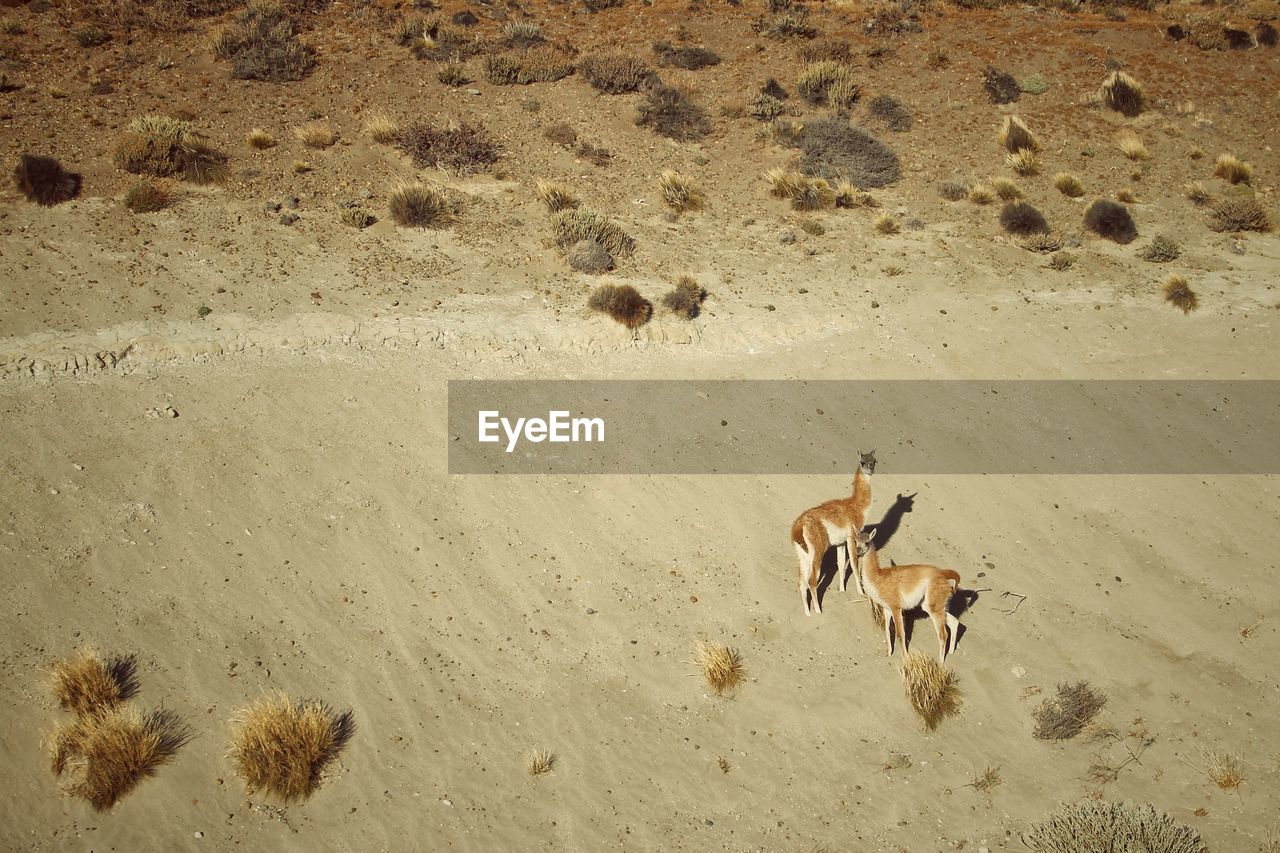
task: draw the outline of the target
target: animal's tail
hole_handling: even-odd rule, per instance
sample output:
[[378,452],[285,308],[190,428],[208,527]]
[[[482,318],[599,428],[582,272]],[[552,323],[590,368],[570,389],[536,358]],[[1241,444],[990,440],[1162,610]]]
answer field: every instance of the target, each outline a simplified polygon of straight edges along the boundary
[[806,547],[803,534],[803,525],[801,519],[798,518],[793,524],[791,530],[791,541],[797,546],[804,548]]
[[960,576],[956,571],[948,569],[941,570],[941,575],[945,578],[953,582],[953,583],[957,588],[961,578]]

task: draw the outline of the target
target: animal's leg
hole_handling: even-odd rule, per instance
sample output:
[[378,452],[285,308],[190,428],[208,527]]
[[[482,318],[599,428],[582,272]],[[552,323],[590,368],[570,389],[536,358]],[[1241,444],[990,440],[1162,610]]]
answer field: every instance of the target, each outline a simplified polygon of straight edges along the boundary
[[957,617],[949,612],[947,612],[945,618],[949,636],[949,651],[954,654],[958,637],[958,629],[960,624]]
[[903,650],[905,656],[909,650],[905,635],[903,613],[902,609],[894,609],[893,614],[894,621],[896,625],[896,633],[898,638],[899,644]]
[[892,613],[888,607],[880,607],[885,627],[887,655],[891,656],[893,651],[892,636],[892,630],[893,620]]
[[945,663],[947,644],[947,628],[945,619],[943,615],[938,613],[930,612],[929,616],[938,634],[939,640],[939,659],[940,663]]
[[808,572],[807,579],[808,587],[814,610],[818,615],[822,613],[818,595],[818,586],[820,575],[823,552],[814,546],[810,555],[811,562]]
[[799,566],[798,572],[799,576],[799,585],[803,608],[806,616],[810,615],[810,607],[808,597],[808,572],[811,562],[806,551],[802,547],[797,545],[796,550]]
[[839,588],[841,592],[846,592],[846,567],[848,560],[848,549],[846,543],[840,543],[837,547],[837,570],[839,582]]

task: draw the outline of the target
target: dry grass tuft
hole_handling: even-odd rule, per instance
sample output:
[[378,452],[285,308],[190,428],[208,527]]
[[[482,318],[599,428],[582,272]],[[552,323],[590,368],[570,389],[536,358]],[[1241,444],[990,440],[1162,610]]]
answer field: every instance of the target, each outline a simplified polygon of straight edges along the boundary
[[770,183],[770,194],[775,197],[789,199],[794,209],[801,210],[816,210],[830,208],[836,204],[836,193],[825,179],[806,177],[798,172],[775,168],[766,172],[765,179]]
[[1168,262],[1177,259],[1181,254],[1181,246],[1177,241],[1163,234],[1157,234],[1151,242],[1139,252],[1139,257],[1145,260],[1153,262]]
[[970,187],[967,183],[956,181],[945,181],[939,187],[939,192],[940,196],[949,201],[958,201],[967,198],[970,192]]
[[295,126],[292,131],[294,137],[306,147],[320,149],[329,148],[337,142],[337,130],[326,121],[316,120],[301,125]]
[[649,127],[662,136],[678,141],[694,141],[704,138],[711,130],[711,121],[705,110],[693,100],[691,94],[685,90],[671,86],[659,85],[649,90],[644,101],[637,108],[637,125]]
[[315,64],[315,50],[299,41],[295,24],[284,7],[278,3],[263,0],[251,3],[236,16],[233,24],[219,31],[210,44],[216,57],[232,61],[232,78],[273,82],[296,81],[306,76]]
[[1005,161],[1007,166],[1020,176],[1028,177],[1038,174],[1040,170],[1040,163],[1037,153],[1030,149],[1023,149],[1006,155]]
[[173,196],[173,191],[169,184],[154,180],[138,179],[131,183],[124,196],[124,205],[134,213],[156,212],[168,206]]
[[1232,791],[1236,790],[1244,783],[1243,764],[1239,755],[1213,751],[1205,747],[1200,747],[1198,759],[1190,762],[1203,772],[1220,789]]
[[1125,204],[1135,204],[1137,201],[1136,195],[1129,189],[1120,189],[1114,195],[1115,201],[1124,203]]
[[1194,204],[1198,206],[1202,206],[1206,205],[1211,201],[1211,197],[1209,193],[1202,183],[1198,182],[1189,182],[1183,185],[1183,195]]
[[606,284],[596,288],[589,297],[588,305],[590,309],[606,313],[617,322],[629,329],[636,329],[648,322],[652,315],[652,304],[646,299],[631,285],[612,285]]
[[80,191],[82,180],[80,175],[66,171],[55,158],[36,155],[22,154],[13,173],[14,183],[27,199],[43,206],[52,206],[75,197]]
[[95,810],[106,810],[172,758],[192,737],[191,729],[172,711],[154,710],[144,716],[132,709],[121,707],[100,707],[57,729],[51,739],[53,772],[57,775],[69,774],[70,780],[65,792],[89,802]]
[[999,771],[999,767],[993,768],[989,766],[980,774],[975,774],[966,785],[966,787],[971,787],[983,794],[988,794],[996,787],[1004,783]]
[[550,222],[555,243],[563,251],[583,240],[597,241],[612,257],[627,257],[634,253],[635,241],[622,228],[603,215],[584,207],[559,211],[552,215]]
[[687,319],[694,319],[699,315],[702,303],[706,296],[706,292],[692,276],[682,274],[677,280],[673,290],[664,295],[662,302],[663,306],[677,316]]
[[675,213],[683,213],[691,211],[700,211],[705,207],[706,199],[704,192],[689,178],[673,170],[666,170],[660,175],[659,184],[664,204]]
[[1072,267],[1075,262],[1075,257],[1069,253],[1061,251],[1057,251],[1052,255],[1047,266],[1051,269],[1057,271],[1064,271]]
[[1081,732],[1108,701],[1105,695],[1091,687],[1087,681],[1072,683],[1060,683],[1057,687],[1057,696],[1046,700],[1032,713],[1035,721],[1034,738],[1050,740],[1060,740],[1072,738]]
[[879,201],[869,193],[861,191],[853,184],[846,180],[839,180],[834,187],[835,201],[835,207],[847,209],[862,208],[869,208],[873,209],[879,207]]
[[1087,800],[1063,805],[1039,823],[1033,825],[1020,839],[1023,845],[1036,853],[1079,853],[1083,851],[1160,851],[1164,853],[1208,853],[1208,848],[1194,830],[1171,819],[1149,805],[1135,806]]
[[958,713],[962,701],[955,674],[936,661],[933,657],[917,652],[908,652],[901,667],[907,699],[931,732],[946,718]]
[[380,109],[371,112],[366,116],[362,125],[362,132],[375,142],[385,144],[390,144],[394,142],[399,132],[399,126],[390,115]]
[[136,674],[136,660],[134,656],[111,656],[104,660],[93,650],[83,649],[67,660],[55,660],[51,666],[53,692],[62,708],[82,715],[110,709],[130,699],[138,692],[139,686]]
[[1100,199],[1092,203],[1085,213],[1084,223],[1087,228],[1102,236],[1122,244],[1127,244],[1138,236],[1137,228],[1127,208],[1119,202]]
[[873,226],[877,232],[883,235],[892,235],[900,233],[900,225],[897,219],[892,215],[885,213],[877,217],[874,222]]
[[458,211],[456,205],[448,199],[441,190],[419,183],[402,185],[393,190],[389,198],[389,210],[393,221],[402,226],[436,229],[444,228],[456,220]]
[[423,123],[415,123],[401,130],[395,138],[395,145],[410,156],[417,168],[442,167],[464,172],[493,165],[499,158],[497,143],[485,128],[478,124],[454,121],[441,125],[430,125]]
[[1165,301],[1182,310],[1184,314],[1188,314],[1195,310],[1199,307],[1198,297],[1190,287],[1185,277],[1177,274],[1171,274],[1163,285],[1163,292]]
[[1064,195],[1071,198],[1077,198],[1082,197],[1085,193],[1085,189],[1079,178],[1070,173],[1062,172],[1054,176],[1054,186]]
[[599,91],[609,94],[621,94],[645,90],[659,83],[659,78],[655,71],[640,58],[630,54],[616,52],[588,56],[582,59],[579,65],[579,71],[591,86]]
[[246,134],[245,141],[250,147],[259,150],[265,150],[273,147],[277,144],[275,139],[271,134],[260,128],[255,128]]
[[723,644],[698,641],[695,646],[697,661],[701,666],[708,686],[718,695],[730,695],[747,678],[741,654],[731,647]]
[[1140,83],[1125,72],[1117,70],[1110,73],[1104,80],[1098,92],[1101,103],[1109,108],[1130,117],[1138,115],[1145,109],[1146,103],[1145,91]]
[[1271,230],[1273,223],[1268,213],[1255,198],[1228,198],[1210,204],[1212,215],[1209,227],[1218,232],[1238,231],[1249,231],[1266,232]]
[[535,186],[535,192],[538,199],[546,206],[549,213],[555,213],[565,210],[580,207],[580,200],[570,191],[557,184],[542,179],[538,179]]
[[797,79],[796,90],[805,100],[816,105],[827,104],[838,109],[848,109],[859,99],[860,93],[856,72],[851,66],[837,60],[823,60],[808,64],[801,72]]
[[974,203],[980,205],[988,205],[994,202],[996,198],[995,193],[988,187],[981,185],[975,185],[969,188],[968,196],[969,200]]
[[1242,183],[1248,184],[1252,181],[1253,169],[1252,165],[1229,153],[1225,153],[1219,156],[1215,162],[1214,175],[1234,185]]
[[536,778],[547,774],[553,771],[557,763],[557,759],[555,755],[549,751],[544,749],[538,749],[529,756],[526,767],[529,774]]
[[1015,201],[1023,198],[1023,192],[1014,181],[1001,177],[992,177],[989,183],[992,189],[1001,200],[1006,201]]
[[232,722],[232,743],[228,754],[237,774],[244,781],[248,794],[263,791],[286,802],[304,799],[312,794],[319,785],[324,768],[339,755],[356,730],[351,711],[339,714],[322,702],[314,700],[295,701],[283,693],[261,699],[238,713]]
[[1039,233],[1031,236],[1021,242],[1020,246],[1029,251],[1045,254],[1055,253],[1062,249],[1064,244],[1063,239],[1058,235],[1047,233]]
[[1144,144],[1132,130],[1126,129],[1118,133],[1117,144],[1119,149],[1129,160],[1138,161],[1147,159],[1149,154]]
[[165,116],[152,114],[135,119],[115,146],[113,159],[116,166],[134,174],[146,174],[158,177],[178,176],[197,184],[212,183],[225,177],[227,156],[209,146],[187,121]]
[[1020,117],[1013,115],[1005,116],[999,135],[999,145],[1009,153],[1015,153],[1022,150],[1040,151],[1040,145],[1030,130]]
[[538,82],[552,82],[568,76],[574,72],[575,65],[571,56],[561,49],[550,46],[540,46],[520,53],[509,55],[490,54],[485,56],[484,67],[486,79],[496,85],[526,85]]

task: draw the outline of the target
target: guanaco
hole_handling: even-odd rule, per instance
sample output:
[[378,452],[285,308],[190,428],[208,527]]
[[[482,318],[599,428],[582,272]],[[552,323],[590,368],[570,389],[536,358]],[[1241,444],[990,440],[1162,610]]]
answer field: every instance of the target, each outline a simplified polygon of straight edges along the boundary
[[940,661],[944,662],[948,649],[954,653],[960,622],[948,609],[950,600],[960,580],[960,576],[956,571],[923,564],[896,565],[887,569],[881,568],[874,540],[874,530],[861,530],[854,535],[859,570],[866,595],[881,608],[885,622],[887,654],[893,654],[892,627],[896,626],[897,637],[905,655],[907,651],[902,612],[921,606],[931,619],[938,633]]
[[[791,538],[799,562],[800,590],[806,615],[810,615],[810,598],[816,611],[820,616],[821,612],[817,591],[822,557],[832,545],[836,546],[839,583],[839,589],[843,592],[846,588],[846,569],[850,568],[849,551],[855,532],[861,530],[871,503],[870,480],[876,466],[875,449],[867,453],[860,453],[860,460],[854,479],[851,497],[831,500],[805,511],[794,522],[791,529]],[[859,592],[863,592],[861,579],[855,574]]]

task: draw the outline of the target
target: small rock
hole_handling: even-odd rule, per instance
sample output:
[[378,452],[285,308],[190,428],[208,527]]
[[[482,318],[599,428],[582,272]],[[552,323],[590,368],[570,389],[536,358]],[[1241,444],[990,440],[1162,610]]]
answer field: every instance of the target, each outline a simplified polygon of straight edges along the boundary
[[359,193],[361,200],[368,200],[373,197],[373,193],[371,189],[366,188]]
[[264,211],[269,214],[275,213],[279,211],[281,207],[280,203],[272,201],[267,201],[263,206]]
[[1245,255],[1245,245],[1243,241],[1235,238],[1230,247],[1230,251],[1238,255]]
[[193,836],[197,839],[201,839],[204,837],[204,833],[201,831],[196,831]]
[[163,412],[164,416],[171,418],[175,418],[179,417],[178,411],[172,406],[166,406]]
[[585,611],[587,615],[594,615],[598,612],[595,608],[588,607]]
[[772,312],[777,310],[775,306],[772,304],[768,304],[764,306],[766,310]]
[[699,153],[692,158],[694,163],[698,165],[706,165],[710,163],[710,159],[707,155]]
[[613,258],[599,243],[593,240],[582,240],[572,246],[566,254],[566,261],[572,269],[589,274],[598,274],[603,273],[613,268]]
[[480,90],[471,88],[465,90],[465,94],[473,96],[478,96],[482,94]]
[[784,229],[778,232],[777,237],[778,242],[783,245],[790,245],[795,243],[797,238],[795,232],[789,229]]
[[1025,677],[1027,670],[1023,667],[1018,665],[1011,668],[1011,672],[1014,676],[1016,678],[1020,679]]
[[292,210],[298,209],[300,205],[300,199],[295,195],[290,195],[283,200],[283,207]]
[[872,300],[871,306],[874,310],[880,307],[880,303],[877,301]]
[[809,293],[808,289],[803,287],[802,287],[798,289],[798,293],[801,294],[805,294]]
[[292,225],[300,219],[299,215],[291,211],[286,211],[281,214],[278,220],[280,224],[288,226],[288,225]]
[[708,827],[714,826],[714,821],[710,819],[704,819],[703,824]]
[[749,227],[756,224],[757,220],[753,218],[748,218],[743,220],[743,226]]

